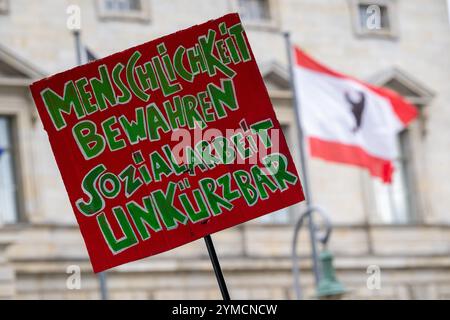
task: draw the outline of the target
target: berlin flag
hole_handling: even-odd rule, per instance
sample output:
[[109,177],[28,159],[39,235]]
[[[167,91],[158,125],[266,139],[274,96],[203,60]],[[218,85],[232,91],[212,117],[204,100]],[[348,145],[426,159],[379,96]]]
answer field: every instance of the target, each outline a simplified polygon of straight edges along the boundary
[[374,86],[334,71],[318,63],[298,48],[294,48],[294,73],[297,98],[301,112],[301,123],[312,156],[335,162],[359,166],[367,169],[372,176],[381,178],[384,183],[391,183],[394,167],[392,162],[396,157],[396,135],[404,129],[417,115],[417,109],[399,95],[392,91],[384,88]]

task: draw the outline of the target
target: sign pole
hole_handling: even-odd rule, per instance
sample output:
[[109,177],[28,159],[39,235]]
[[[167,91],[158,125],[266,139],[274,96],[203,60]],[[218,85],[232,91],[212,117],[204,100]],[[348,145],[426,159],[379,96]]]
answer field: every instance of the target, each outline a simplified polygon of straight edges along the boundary
[[288,58],[288,66],[291,82],[291,88],[293,96],[294,108],[296,115],[296,121],[299,145],[300,161],[303,180],[303,187],[307,209],[306,210],[308,217],[308,226],[310,237],[311,247],[313,262],[313,268],[316,286],[318,285],[321,275],[318,256],[317,254],[316,231],[312,215],[313,209],[313,204],[310,186],[305,148],[304,135],[302,128],[301,121],[300,107],[298,99],[298,95],[293,66],[292,47],[289,31],[284,33]]
[[223,300],[227,301],[231,300],[229,294],[227,287],[221,268],[216,252],[214,246],[212,239],[210,235],[208,235],[204,237],[204,238],[210,259],[212,263],[216,278],[223,298]]

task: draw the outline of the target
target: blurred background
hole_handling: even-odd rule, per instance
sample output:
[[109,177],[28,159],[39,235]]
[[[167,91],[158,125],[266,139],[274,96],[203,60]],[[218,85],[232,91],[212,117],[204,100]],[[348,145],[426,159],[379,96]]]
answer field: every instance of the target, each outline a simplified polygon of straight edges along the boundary
[[[295,159],[298,164],[298,145],[285,42],[282,32],[289,31],[293,42],[318,60],[338,71],[398,92],[418,108],[420,116],[398,136],[400,156],[396,161],[397,172],[392,185],[383,185],[359,168],[309,158],[309,174],[315,203],[326,209],[332,221],[333,232],[328,247],[333,254],[337,277],[347,290],[343,299],[450,299],[450,293],[450,4],[444,0],[98,0],[0,0],[0,299],[97,299],[101,297],[99,277],[94,274],[48,142],[27,87],[35,80],[77,65],[76,42],[73,32],[67,28],[68,7],[78,5],[81,16],[80,39],[87,59],[95,59],[231,12],[239,12],[270,95]],[[304,208],[298,205],[213,235],[232,299],[295,299],[292,272],[291,245],[295,223]],[[203,239],[169,252],[112,269],[105,274],[109,299],[208,299],[221,298]],[[313,299],[316,295],[308,231],[304,228],[299,237],[300,277],[304,298]],[[380,28],[366,28],[367,10],[370,5],[378,5]]]

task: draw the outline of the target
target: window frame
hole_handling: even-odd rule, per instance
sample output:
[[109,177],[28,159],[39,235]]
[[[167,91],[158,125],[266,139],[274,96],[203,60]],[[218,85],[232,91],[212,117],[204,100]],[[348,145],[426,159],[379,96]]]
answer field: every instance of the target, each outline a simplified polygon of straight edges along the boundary
[[[392,217],[392,221],[385,221],[381,216],[379,211],[376,191],[375,182],[373,177],[367,177],[367,183],[369,184],[370,200],[370,207],[372,207],[374,211],[372,216],[377,224],[390,225],[417,225],[423,223],[423,218],[419,213],[419,205],[418,201],[414,195],[417,194],[416,179],[416,175],[414,171],[414,156],[411,136],[413,132],[414,128],[407,128],[398,133],[398,137],[400,153],[396,160],[402,162],[402,171],[403,179],[402,184],[404,185],[405,193],[405,203],[407,211],[406,221],[398,220],[398,217]],[[391,196],[389,199],[389,205],[392,207],[394,201]],[[400,170],[400,168],[394,168],[394,170]],[[392,188],[392,184],[388,186]]]
[[[414,195],[418,194],[417,183],[417,176],[414,170],[414,157],[412,136],[414,128],[408,127],[398,134],[401,135],[407,135],[402,138],[401,136],[398,138],[406,140],[401,143],[400,146],[402,154],[407,153],[407,158],[403,165],[404,173],[404,180],[405,186],[407,190],[407,203],[409,211],[409,221],[405,224],[417,224],[423,222],[423,218],[420,214],[419,205],[418,201]],[[417,106],[416,106],[419,110],[421,109]]]
[[6,118],[9,123],[10,146],[6,149],[11,154],[12,160],[11,169],[13,173],[14,187],[14,199],[16,207],[15,220],[14,222],[4,222],[0,220],[0,226],[4,226],[15,225],[25,222],[25,217],[23,207],[23,198],[22,189],[23,189],[21,176],[20,173],[20,166],[19,149],[17,145],[18,141],[17,133],[17,122],[16,115],[12,114],[4,113],[0,113],[0,118]]
[[[424,145],[423,140],[427,133],[427,116],[428,110],[432,105],[432,101],[435,96],[435,92],[404,71],[395,67],[391,67],[386,70],[376,73],[367,79],[368,82],[374,85],[387,88],[395,92],[415,106],[418,110],[419,114],[417,119],[408,125],[408,145],[410,156],[409,158],[407,172],[409,181],[407,187],[411,195],[410,200],[411,210],[409,223],[399,225],[424,225],[429,220],[430,204],[430,200],[423,184],[417,182],[426,180],[427,176],[422,169],[425,164],[422,156]],[[368,223],[376,224],[380,222],[377,218],[378,214],[375,208],[375,200],[369,176],[364,174],[361,180],[361,186],[365,201],[365,210]],[[392,87],[392,81],[394,81],[401,87]],[[406,90],[399,91],[403,86]],[[384,225],[393,225],[391,224],[380,223]]]
[[10,7],[9,9],[10,5],[9,0],[0,0],[0,14],[1,14],[5,15],[9,13]]
[[[398,19],[397,0],[350,0],[351,16],[353,30],[356,36],[361,37],[371,37],[378,38],[395,39],[399,37],[398,28]],[[389,24],[389,29],[377,29],[371,30],[362,27],[362,24],[360,12],[360,5],[376,5],[386,7],[387,13],[387,17]]]
[[[251,29],[262,29],[275,30],[279,29],[280,25],[279,12],[279,5],[277,0],[266,0],[268,4],[269,15],[270,19],[264,20],[247,20],[241,17],[243,24],[247,27]],[[239,0],[230,0],[231,7],[231,11],[240,12]]]
[[128,11],[129,12],[109,11],[105,6],[105,0],[96,0],[96,5],[98,16],[101,20],[108,21],[129,21],[146,22],[150,22],[150,6],[148,0],[140,0],[141,10],[136,12]]

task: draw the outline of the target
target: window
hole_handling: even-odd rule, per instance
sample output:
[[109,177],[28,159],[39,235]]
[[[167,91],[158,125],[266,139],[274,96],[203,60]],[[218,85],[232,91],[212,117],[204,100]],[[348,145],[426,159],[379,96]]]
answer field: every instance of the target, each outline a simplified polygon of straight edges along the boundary
[[[284,208],[269,214],[263,216],[258,219],[258,222],[262,223],[273,224],[283,224],[291,222],[291,217],[289,208]],[[289,125],[283,124],[281,124],[281,128],[288,144],[290,139],[289,136],[290,130]]]
[[101,18],[110,19],[129,19],[148,20],[149,17],[148,12],[148,2],[143,0],[98,0],[99,15]]
[[352,8],[353,14],[353,24],[356,34],[362,36],[371,36],[394,37],[396,36],[396,25],[394,17],[395,13],[395,1],[379,0],[353,0]]
[[243,20],[262,21],[267,21],[271,19],[270,13],[269,0],[238,0],[239,7],[241,16]]
[[141,1],[139,0],[104,0],[106,9],[107,11],[116,12],[140,11],[142,9],[141,6]]
[[413,187],[411,164],[411,156],[409,136],[408,130],[404,130],[398,135],[397,144],[397,150],[398,156],[394,163],[395,170],[394,171],[392,184],[384,184],[377,179],[372,179],[373,183],[373,190],[375,197],[376,208],[379,219],[382,223],[403,224],[417,221],[411,195],[413,194],[412,185]]
[[275,27],[276,20],[275,17],[276,16],[275,12],[276,7],[273,2],[273,0],[236,0],[237,11],[239,11],[241,17],[246,26],[265,27]]
[[0,14],[7,14],[9,10],[9,0],[0,0]]
[[383,5],[358,4],[358,6],[360,27],[366,31],[370,31],[372,30],[376,31],[381,30],[389,30],[390,26],[389,25],[389,20],[387,7]]
[[388,88],[396,92],[415,105],[419,112],[419,118],[407,127],[409,128],[398,135],[397,152],[398,156],[394,164],[395,168],[392,185],[384,185],[372,178],[368,186],[369,208],[373,209],[375,221],[387,223],[420,223],[426,208],[423,195],[417,193],[421,186],[416,183],[424,178],[424,173],[420,168],[423,164],[421,157],[414,155],[419,155],[424,146],[422,138],[426,132],[427,121],[424,113],[431,103],[435,95],[433,91],[421,82],[404,71],[397,68],[389,68],[371,77],[370,82],[375,85]]
[[15,176],[13,144],[12,143],[12,118],[0,116],[0,225],[17,222],[18,218],[17,197],[17,188]]

